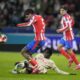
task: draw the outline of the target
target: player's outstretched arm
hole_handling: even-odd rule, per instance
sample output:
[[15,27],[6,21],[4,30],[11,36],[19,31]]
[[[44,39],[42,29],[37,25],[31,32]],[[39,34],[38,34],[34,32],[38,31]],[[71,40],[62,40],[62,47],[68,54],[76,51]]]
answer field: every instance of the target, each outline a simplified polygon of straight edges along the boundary
[[69,75],[69,73],[59,69],[53,61],[52,63],[52,69],[59,74],[68,75]]
[[31,18],[29,22],[28,22],[17,24],[18,27],[22,27],[31,26],[35,21],[33,16],[32,19]]
[[57,29],[57,31],[58,33],[63,32],[67,30],[68,30],[69,27],[68,26],[66,27],[61,29]]
[[29,24],[27,23],[21,23],[16,25],[18,26],[16,27],[25,27]]
[[57,66],[54,70],[55,70],[55,72],[59,73],[57,74],[69,75],[69,73],[59,69]]

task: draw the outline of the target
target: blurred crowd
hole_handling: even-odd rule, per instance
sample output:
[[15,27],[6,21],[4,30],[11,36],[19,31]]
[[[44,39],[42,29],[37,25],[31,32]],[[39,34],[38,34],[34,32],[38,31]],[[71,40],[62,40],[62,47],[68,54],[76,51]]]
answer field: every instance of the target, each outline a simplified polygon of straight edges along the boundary
[[60,7],[63,5],[68,7],[70,15],[75,19],[75,27],[76,29],[80,29],[80,0],[0,0],[0,28],[7,27],[16,27],[16,24],[24,21],[24,13],[26,9],[31,8],[36,11],[37,14],[41,14],[44,18],[46,23],[47,28],[49,28],[55,30],[58,26],[60,17],[59,12]]

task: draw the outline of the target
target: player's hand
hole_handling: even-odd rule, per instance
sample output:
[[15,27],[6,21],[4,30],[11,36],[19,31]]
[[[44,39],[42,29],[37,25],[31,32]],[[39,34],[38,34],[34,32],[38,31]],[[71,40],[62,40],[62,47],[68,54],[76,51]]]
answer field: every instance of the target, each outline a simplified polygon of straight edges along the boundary
[[58,32],[56,33],[60,33],[60,29],[55,30]]

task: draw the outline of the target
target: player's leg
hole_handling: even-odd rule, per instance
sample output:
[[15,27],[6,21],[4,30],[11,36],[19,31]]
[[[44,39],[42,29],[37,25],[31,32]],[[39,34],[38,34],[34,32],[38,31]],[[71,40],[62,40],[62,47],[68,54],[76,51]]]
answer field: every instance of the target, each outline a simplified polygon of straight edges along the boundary
[[58,51],[69,60],[71,59],[70,55],[68,54],[67,53],[64,49],[63,46],[65,46],[65,42],[63,38],[62,38],[59,43],[58,46]]
[[75,54],[72,49],[69,49],[67,50],[74,62],[77,66],[76,65],[76,69],[80,69],[80,64]]
[[24,57],[34,66],[38,63],[32,58],[32,52],[33,54],[36,50],[36,48],[34,49],[32,49],[34,46],[36,42],[34,41],[31,42],[27,45],[21,50],[21,53],[23,56]]
[[70,41],[66,41],[66,47],[67,51],[70,55],[76,65],[80,65],[78,60],[75,54],[72,49],[72,40]]
[[32,54],[31,53],[26,47],[26,45],[21,51],[22,56],[23,56],[28,60],[32,58]]
[[78,59],[77,59],[75,54],[72,49],[69,49],[67,50],[73,60],[76,65],[78,65],[79,64]]
[[42,49],[43,45],[45,44],[45,40],[39,41],[32,40],[34,41],[31,42],[22,49],[21,54],[28,60],[29,60],[32,65],[34,66],[38,63],[32,58],[31,54],[32,56],[32,53],[36,53],[38,49]]
[[49,67],[59,74],[68,75],[69,75],[69,73],[59,69],[56,65],[55,62],[54,63],[51,59],[49,62]]

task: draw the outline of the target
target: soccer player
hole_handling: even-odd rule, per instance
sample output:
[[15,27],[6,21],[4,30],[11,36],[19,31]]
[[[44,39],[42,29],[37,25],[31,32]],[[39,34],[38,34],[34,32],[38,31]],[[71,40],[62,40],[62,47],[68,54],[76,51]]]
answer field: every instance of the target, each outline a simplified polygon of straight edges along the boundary
[[27,9],[25,12],[25,19],[28,21],[24,23],[17,24],[18,27],[22,27],[31,26],[32,24],[34,31],[35,37],[33,41],[26,45],[21,51],[22,55],[27,59],[31,62],[29,63],[33,63],[31,64],[36,65],[37,64],[35,60],[33,60],[31,55],[33,54],[31,53],[35,53],[38,49],[41,49],[43,45],[45,45],[46,38],[45,35],[45,23],[43,17],[40,15],[35,14],[35,12],[31,9]]
[[48,69],[51,69],[58,73],[58,74],[69,75],[70,73],[63,71],[58,68],[54,62],[55,61],[50,60],[49,58],[50,58],[52,54],[52,50],[50,48],[46,48],[44,52],[42,53],[37,54],[35,57],[35,59],[37,63],[37,65],[33,66],[27,61],[18,62],[15,66],[13,70],[12,69],[12,73],[16,74],[19,73],[23,73],[36,74],[43,73],[43,74],[47,73]]
[[[58,45],[58,49],[60,53],[66,57],[69,61],[69,65],[70,67],[73,62],[77,65],[76,68],[76,69],[80,69],[80,64],[76,57],[76,56],[72,49],[72,43],[74,39],[74,35],[73,31],[74,21],[72,17],[67,13],[67,8],[65,7],[61,7],[60,9],[60,13],[62,16],[60,24],[60,27],[62,28],[58,29],[57,30],[58,33],[62,32],[63,34],[63,36],[60,41]],[[62,48],[65,47],[65,50]]]

